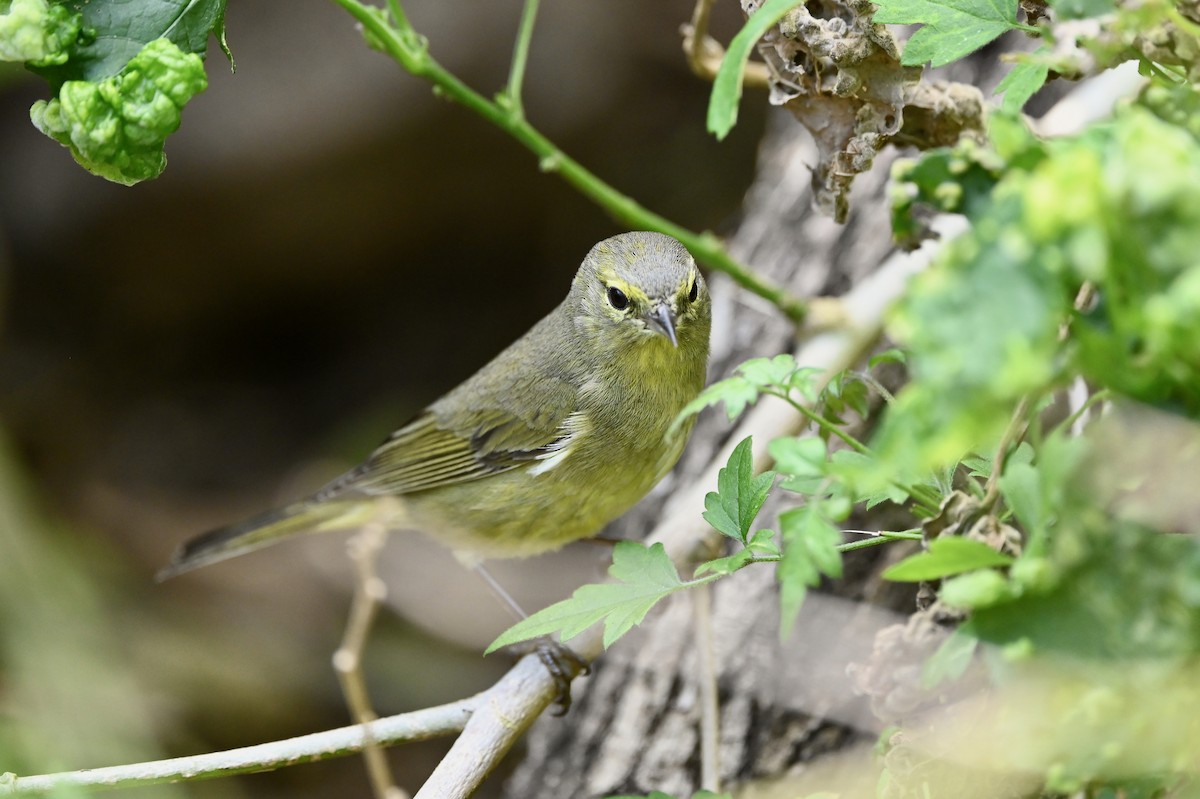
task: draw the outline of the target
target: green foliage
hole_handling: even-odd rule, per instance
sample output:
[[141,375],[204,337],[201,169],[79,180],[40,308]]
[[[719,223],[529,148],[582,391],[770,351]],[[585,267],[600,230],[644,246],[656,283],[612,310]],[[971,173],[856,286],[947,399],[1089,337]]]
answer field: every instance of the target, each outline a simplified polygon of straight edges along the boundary
[[923,25],[910,38],[904,48],[901,60],[902,65],[914,66],[930,62],[933,67],[942,66],[970,54],[1009,30],[1028,29],[1016,20],[1017,0],[879,0],[876,4],[879,8],[874,17],[876,22],[894,24],[918,24]]
[[487,653],[523,641],[558,633],[565,642],[597,623],[604,622],[604,646],[608,646],[639,623],[656,603],[669,594],[693,584],[682,581],[662,545],[656,544],[650,547],[632,541],[621,541],[616,545],[609,573],[617,582],[581,586],[570,598],[551,605],[508,629],[488,647]]
[[828,498],[813,496],[803,505],[780,514],[780,525],[784,546],[777,572],[780,589],[781,615],[780,626],[781,636],[786,636],[794,624],[808,589],[819,584],[822,575],[838,579],[842,574],[842,560],[838,547],[841,541],[841,534],[837,523],[845,520],[851,508],[849,501],[843,498]]
[[764,393],[785,394],[794,390],[809,399],[815,399],[815,392],[812,387],[812,380],[815,370],[799,367],[791,355],[783,354],[769,358],[756,358],[747,361],[736,368],[734,376],[708,386],[694,399],[684,407],[673,424],[669,436],[689,417],[712,405],[724,402],[729,420],[735,419]]
[[35,103],[30,112],[32,123],[44,133],[69,148],[76,161],[93,173],[128,186],[159,175],[165,167],[166,157],[163,148],[166,137],[178,129],[182,108],[192,96],[206,88],[207,80],[201,59],[194,54],[185,53],[167,39],[160,39],[150,43],[116,76],[94,83],[86,81],[68,81],[61,86],[58,98]]
[[1049,72],[1049,65],[1043,61],[1039,61],[1036,57],[1049,54],[1048,48],[1043,48],[1031,57],[1020,59],[996,87],[995,92],[1003,95],[1002,110],[1007,113],[1014,114],[1019,113],[1026,103],[1046,82]]
[[0,13],[0,61],[27,62],[31,65],[44,67],[63,63],[67,60],[69,47],[76,41],[82,29],[82,16],[61,5],[52,4],[46,0],[11,0],[7,10]]
[[909,557],[893,565],[883,572],[883,578],[891,580],[905,582],[934,580],[968,571],[996,566],[1007,566],[1013,562],[1013,558],[998,552],[986,544],[972,539],[957,537],[942,537],[930,542],[927,551]]
[[95,83],[117,75],[151,42],[164,38],[170,40],[183,52],[204,56],[210,34],[215,34],[228,57],[228,50],[225,44],[224,17],[227,0],[165,0],[153,3],[133,2],[126,0],[69,0],[59,6],[77,12],[81,18],[85,35],[67,42],[66,59],[33,70],[47,79],[56,92],[67,81],[86,81]]
[[745,545],[752,525],[774,484],[775,472],[767,471],[757,476],[753,475],[752,439],[748,437],[737,445],[731,454],[726,466],[720,469],[718,475],[718,491],[706,494],[704,518],[717,531]]
[[736,123],[738,108],[742,90],[742,75],[751,52],[765,33],[772,27],[791,9],[801,4],[804,0],[768,0],[752,14],[739,32],[731,41],[714,80],[707,116],[707,128],[722,141]]
[[36,102],[30,110],[31,121],[40,131],[67,147],[77,162],[90,171],[115,182],[130,185],[159,175],[165,167],[164,140],[178,128],[183,105],[208,86],[202,59],[210,33],[215,31],[225,51],[223,21],[226,0],[184,0],[147,4],[107,0],[93,0],[51,4],[43,0],[14,0],[7,14],[0,14],[0,59],[25,61],[28,67],[48,80],[58,96]]

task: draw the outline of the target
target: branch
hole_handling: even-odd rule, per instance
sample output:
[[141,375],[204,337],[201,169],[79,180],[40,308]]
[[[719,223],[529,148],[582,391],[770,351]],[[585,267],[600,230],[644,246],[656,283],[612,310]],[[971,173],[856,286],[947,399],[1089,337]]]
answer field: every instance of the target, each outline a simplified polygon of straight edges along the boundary
[[[542,171],[556,173],[581,193],[599,205],[615,219],[631,229],[654,230],[672,236],[684,244],[695,257],[713,269],[725,273],[741,287],[770,301],[797,323],[807,321],[809,307],[806,302],[789,294],[781,287],[765,281],[731,256],[714,234],[693,232],[651,211],[606,183],[562,151],[524,118],[520,99],[511,92],[519,91],[536,3],[525,5],[509,85],[499,101],[493,102],[469,87],[429,55],[426,41],[408,23],[395,0],[390,3],[392,20],[379,8],[354,0],[332,0],[360,22],[370,45],[384,52],[411,74],[432,82],[437,94],[459,103],[510,135],[537,156]],[[811,320],[818,325],[828,324],[830,319]]]
[[[353,754],[361,751],[364,745],[364,725],[354,725],[284,740],[218,752],[134,764],[23,777],[8,773],[0,775],[0,796],[19,796],[47,794],[69,786],[102,789],[150,785],[270,770],[274,768]],[[443,705],[379,719],[369,724],[370,738],[380,744],[413,742],[451,735],[465,728],[469,719],[490,701],[490,694],[506,683],[502,682],[471,698]],[[541,668],[536,658],[526,657],[521,662],[529,661]]]

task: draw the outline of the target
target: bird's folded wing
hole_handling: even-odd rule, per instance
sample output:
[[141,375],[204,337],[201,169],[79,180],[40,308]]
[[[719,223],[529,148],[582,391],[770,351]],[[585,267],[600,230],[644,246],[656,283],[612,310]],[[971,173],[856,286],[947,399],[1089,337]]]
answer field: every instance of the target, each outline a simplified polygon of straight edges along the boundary
[[496,408],[475,407],[449,414],[428,410],[394,433],[372,453],[365,463],[333,482],[317,495],[321,498],[330,498],[350,492],[372,494],[404,494],[478,479],[526,465],[564,451],[584,427],[582,414],[574,412],[577,393],[564,384],[539,396],[536,410],[517,416]]

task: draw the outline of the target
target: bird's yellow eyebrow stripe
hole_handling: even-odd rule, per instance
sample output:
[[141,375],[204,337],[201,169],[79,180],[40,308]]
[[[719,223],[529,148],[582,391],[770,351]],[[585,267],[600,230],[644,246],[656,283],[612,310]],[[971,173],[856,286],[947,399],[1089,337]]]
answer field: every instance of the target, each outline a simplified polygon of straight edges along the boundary
[[603,282],[606,287],[615,287],[624,293],[630,300],[634,304],[641,305],[645,305],[649,303],[650,299],[646,293],[639,287],[624,280],[616,276],[615,272],[609,269],[602,269],[599,274]]

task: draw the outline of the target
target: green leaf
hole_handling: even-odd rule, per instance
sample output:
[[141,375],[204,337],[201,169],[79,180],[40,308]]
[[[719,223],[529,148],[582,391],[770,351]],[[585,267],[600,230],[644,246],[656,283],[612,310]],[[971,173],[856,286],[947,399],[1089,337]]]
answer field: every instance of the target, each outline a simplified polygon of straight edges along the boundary
[[606,648],[640,622],[654,605],[668,595],[689,585],[681,580],[662,544],[655,544],[648,548],[637,542],[619,541],[614,548],[613,561],[608,574],[619,582],[585,585],[576,590],[570,598],[554,604],[532,615],[507,630],[488,647],[488,652],[523,641],[557,633],[565,643],[598,622],[604,623],[603,643]]
[[1018,592],[1017,588],[1003,575],[991,568],[977,570],[947,578],[939,591],[939,598],[951,607],[970,609],[986,608],[1009,601],[1015,597]]
[[892,348],[876,354],[868,358],[868,369],[872,370],[882,364],[891,363],[895,363],[903,365],[907,362],[907,355],[904,350],[897,348]]
[[[876,462],[870,457],[853,450],[845,449],[836,451],[830,456],[828,470],[830,475],[838,477],[847,488],[852,490],[855,502],[865,502],[868,510],[886,501],[901,505],[908,501],[909,495],[905,490],[886,480],[870,479]],[[862,479],[865,474],[868,479]]]
[[224,19],[226,0],[159,0],[149,3],[120,0],[68,0],[63,6],[81,14],[86,35],[73,44],[65,63],[33,70],[47,79],[56,93],[66,81],[82,80],[95,83],[118,74],[152,41],[166,38],[184,52],[204,56],[210,34],[215,34],[220,42],[224,42]]
[[814,498],[802,506],[780,514],[780,524],[784,546],[776,577],[780,583],[781,619],[780,635],[785,638],[794,624],[808,589],[818,585],[823,574],[835,579],[842,575],[842,558],[837,548],[841,541],[841,532],[832,520],[848,513],[849,504],[833,503]]
[[1016,20],[1017,0],[878,0],[874,22],[890,24],[919,24],[923,26],[910,37],[904,48],[901,60],[902,65],[913,66],[930,62],[933,67],[942,66],[965,56],[985,45],[1010,29],[1024,28]]
[[705,499],[704,519],[719,532],[745,544],[751,526],[768,495],[775,479],[775,472],[767,471],[755,478],[753,471],[752,437],[747,437],[735,447],[724,467],[718,472],[718,492],[708,492]]
[[[1035,93],[1042,88],[1048,76],[1049,70],[1048,64],[1027,60],[1017,62],[995,89],[996,94],[1003,95],[1002,110],[1009,113],[1018,113]],[[1038,54],[1050,52],[1048,48],[1043,48]]]
[[955,680],[963,675],[970,664],[979,643],[967,621],[946,638],[932,656],[922,665],[921,686],[927,690],[934,688],[943,682]]
[[786,387],[790,378],[798,368],[793,356],[789,354],[782,354],[769,358],[757,358],[751,359],[738,366],[736,371],[743,376],[752,384],[759,387]]
[[1062,19],[1076,19],[1097,17],[1112,13],[1115,9],[1114,0],[1052,0],[1049,4],[1057,13],[1058,17]]
[[731,41],[716,75],[707,114],[707,129],[720,140],[724,139],[736,122],[742,87],[742,76],[751,52],[761,37],[790,10],[802,4],[803,0],[768,0],[749,17],[745,25]]
[[127,64],[121,73],[96,83],[74,79],[62,84],[58,97],[49,101],[37,101],[30,111],[31,121],[42,132],[67,147],[77,162],[93,173],[127,186],[155,177],[165,168],[166,158],[163,149],[166,138],[179,127],[183,105],[207,87],[207,81],[201,57],[181,50],[166,38],[150,42]]
[[726,404],[727,417],[731,421],[741,414],[746,406],[756,401],[760,393],[760,388],[752,384],[744,376],[736,375],[708,386],[683,408],[671,424],[667,436],[673,436],[687,419],[712,405],[722,402]]
[[69,56],[69,49],[75,42],[81,32],[82,16],[61,5],[52,4],[46,0],[10,0],[6,11],[0,12],[0,61],[17,62],[29,62],[31,66],[51,66],[64,63]]
[[928,551],[916,554],[893,565],[884,571],[882,576],[886,579],[901,582],[914,582],[937,579],[951,575],[973,570],[996,566],[1005,566],[1014,562],[1012,557],[996,551],[982,542],[957,536],[949,536],[936,539],[930,542]]
[[826,456],[826,443],[822,439],[814,437],[785,437],[772,440],[768,446],[768,452],[775,461],[776,470],[787,478],[781,484],[784,489],[805,494],[814,494],[827,479]]

